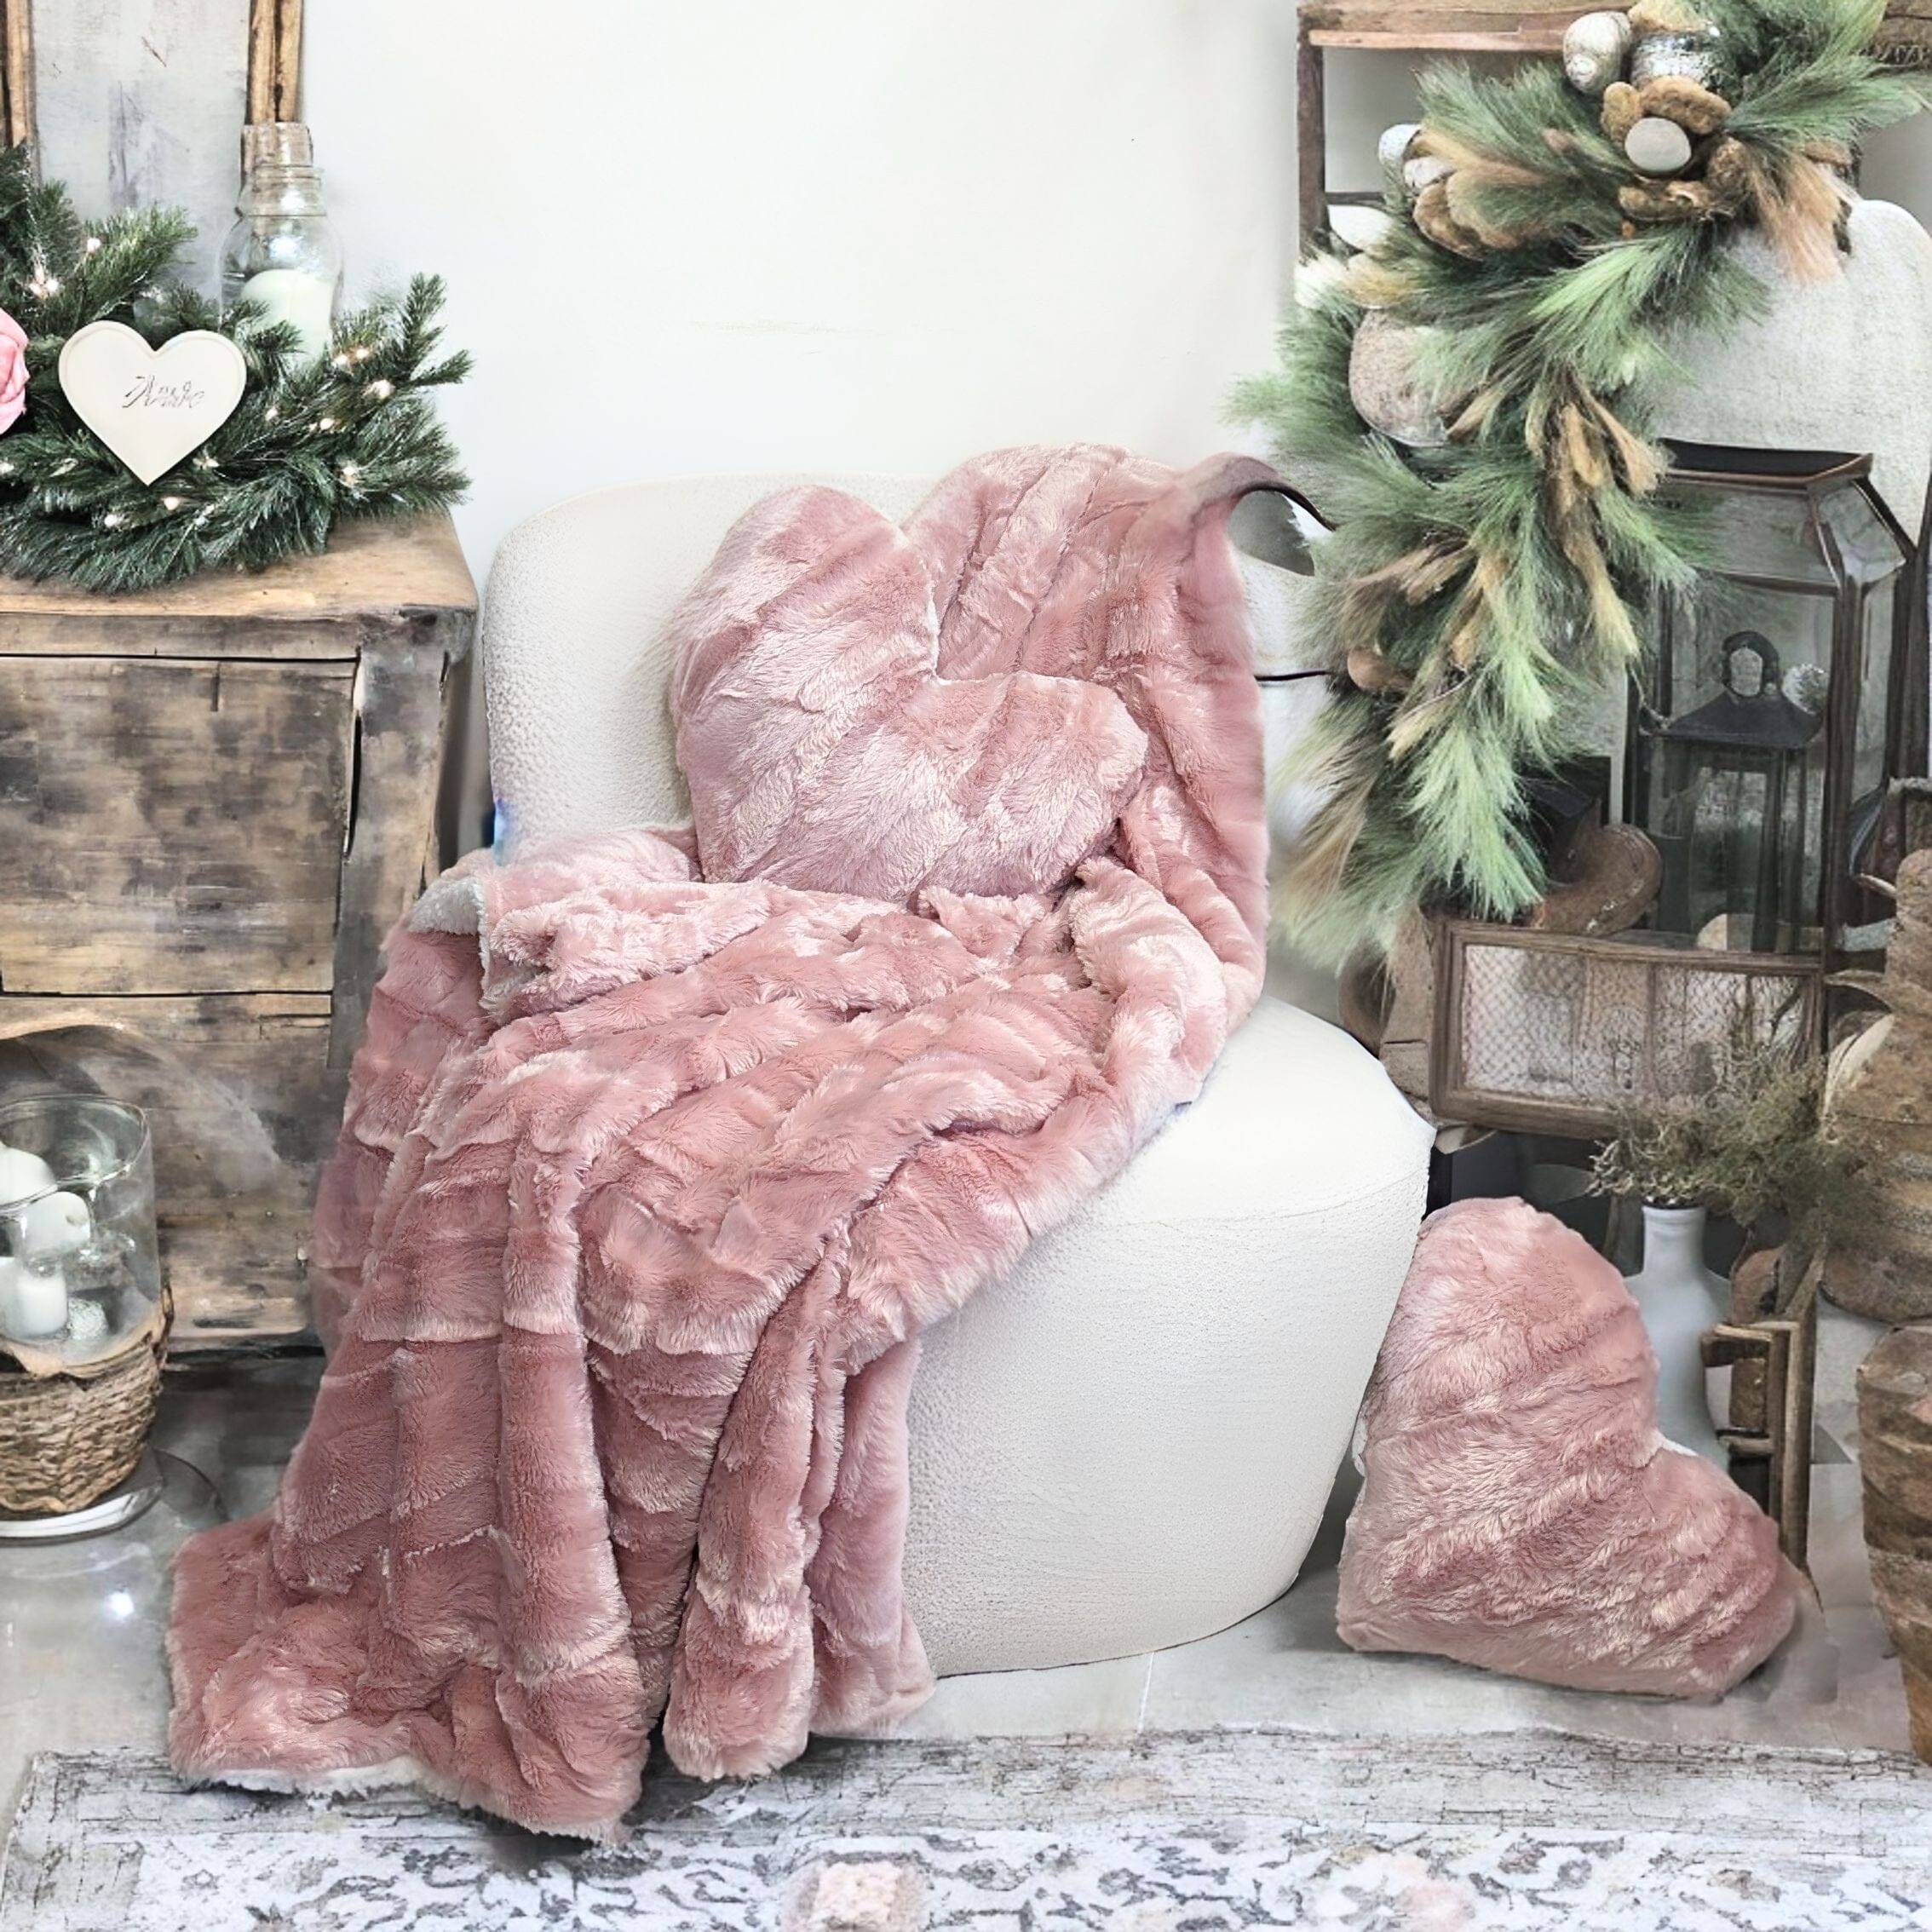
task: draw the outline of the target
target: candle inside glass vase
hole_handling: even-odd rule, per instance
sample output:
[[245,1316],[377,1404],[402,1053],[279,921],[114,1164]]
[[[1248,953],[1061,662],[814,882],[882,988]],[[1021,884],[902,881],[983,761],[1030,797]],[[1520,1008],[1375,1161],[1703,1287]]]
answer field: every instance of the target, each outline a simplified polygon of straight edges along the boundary
[[269,268],[254,274],[242,285],[241,298],[259,305],[267,323],[289,323],[296,331],[302,355],[311,359],[321,355],[330,339],[335,302],[334,285],[309,271],[295,268]]
[[55,1175],[46,1161],[28,1151],[0,1144],[0,1228],[9,1251],[0,1255],[0,1337],[21,1341],[43,1341],[62,1335],[69,1320],[69,1297],[60,1257],[68,1245],[60,1236],[67,1216],[55,1204],[72,1203],[79,1207],[83,1224],[89,1220],[85,1206],[72,1195],[57,1193]]
[[259,303],[267,321],[292,326],[302,355],[313,359],[326,349],[342,280],[343,255],[340,239],[324,208],[309,129],[299,123],[254,124],[244,130],[245,179],[235,225],[222,246],[220,274],[224,303],[244,300]]
[[158,1249],[152,1151],[145,1118],[140,1110],[95,1093],[52,1093],[0,1104],[0,1343],[77,1367],[100,1360],[164,1321],[164,1298]]

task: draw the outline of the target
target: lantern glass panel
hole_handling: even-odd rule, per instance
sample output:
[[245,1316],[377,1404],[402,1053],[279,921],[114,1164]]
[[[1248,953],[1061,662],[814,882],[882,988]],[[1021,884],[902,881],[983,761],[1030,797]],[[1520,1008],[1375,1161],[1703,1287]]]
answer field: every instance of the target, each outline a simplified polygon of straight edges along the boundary
[[1896,575],[1869,591],[1864,608],[1864,649],[1853,758],[1854,817],[1881,800],[1887,783],[1892,708],[1893,652],[1901,578]]
[[1745,487],[1732,487],[1716,493],[1698,491],[1692,501],[1710,522],[1710,552],[1722,576],[1741,579],[1768,578],[1784,584],[1835,590],[1840,580],[1837,566],[1821,542],[1813,499],[1805,492]]
[[1666,872],[1654,923],[1659,932],[1706,944],[1763,952],[1815,948],[1822,867],[1827,741],[1825,727],[1836,603],[1828,589],[1792,589],[1706,574],[1691,592],[1671,598],[1665,619],[1668,639],[1646,748],[1640,821],[1660,846]]
[[1911,545],[1871,486],[1868,459],[1838,455],[1712,448],[1677,445],[1672,487],[1704,518],[1711,565],[1691,585],[1665,592],[1655,611],[1654,650],[1633,704],[1626,808],[1660,846],[1665,875],[1652,929],[1682,942],[1768,952],[1838,953],[1862,913],[1856,874],[1891,781],[1918,755],[1906,726],[1906,595]]
[[1900,594],[1910,560],[1906,549],[1877,510],[1875,500],[1865,489],[1848,487],[1831,492],[1819,501],[1821,537],[1853,590],[1852,610],[1860,647],[1858,696],[1851,751],[1850,831],[1853,859],[1877,819],[1891,768],[1890,756],[1895,730],[1895,643],[1898,635]]

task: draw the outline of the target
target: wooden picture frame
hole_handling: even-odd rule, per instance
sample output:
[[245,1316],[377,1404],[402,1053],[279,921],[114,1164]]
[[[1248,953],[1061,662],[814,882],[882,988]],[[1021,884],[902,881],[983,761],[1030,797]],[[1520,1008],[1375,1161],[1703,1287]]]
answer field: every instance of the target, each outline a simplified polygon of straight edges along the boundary
[[301,119],[301,70],[303,0],[250,0],[247,121],[251,124]]
[[[1674,1077],[1672,1062],[1705,1049],[1716,1055],[1728,1050],[1728,1003],[1697,997],[1698,983],[1715,977],[1746,981],[1747,1014],[1803,1051],[1821,1046],[1825,992],[1822,964],[1813,957],[1673,947],[1630,938],[1592,940],[1467,921],[1449,921],[1439,932],[1429,1105],[1438,1117],[1496,1129],[1596,1140],[1615,1133],[1621,1112],[1694,1090]],[[1509,969],[1492,963],[1499,957],[1523,961],[1515,974],[1519,999],[1541,961],[1550,1009],[1546,1024],[1561,1027],[1565,1000],[1574,1008],[1569,1024],[1576,1035],[1591,1034],[1607,1066],[1600,1080],[1571,1053],[1567,1079],[1501,1077],[1509,1054],[1498,1029],[1527,1021],[1504,1012]],[[1497,1009],[1472,1021],[1472,1001],[1486,996],[1478,979],[1490,980],[1486,997]],[[1563,1058],[1566,1043],[1555,1041],[1553,1055]]]
[[33,139],[35,130],[31,0],[0,0],[0,132],[9,147]]
[[[304,0],[250,0],[247,119],[251,123],[301,118],[301,63]],[[0,132],[9,147],[36,139],[32,19],[33,0],[0,0]]]
[[1377,195],[1331,195],[1327,183],[1326,54],[1333,50],[1381,50],[1458,57],[1473,54],[1554,56],[1560,53],[1563,32],[1573,19],[1594,9],[1591,0],[1535,0],[1511,9],[1489,0],[1303,0],[1297,23],[1298,203],[1301,250],[1306,256],[1326,233],[1331,201],[1379,202]]

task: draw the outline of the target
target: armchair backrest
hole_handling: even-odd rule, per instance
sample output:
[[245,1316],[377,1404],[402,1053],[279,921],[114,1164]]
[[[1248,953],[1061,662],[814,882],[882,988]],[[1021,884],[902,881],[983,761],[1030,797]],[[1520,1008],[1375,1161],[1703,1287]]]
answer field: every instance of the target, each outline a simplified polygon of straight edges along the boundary
[[[680,478],[612,488],[569,500],[519,525],[500,546],[489,580],[483,623],[483,656],[490,727],[492,778],[509,854],[554,837],[688,821],[689,800],[676,763],[668,700],[668,621],[733,523],[756,500],[774,491],[817,480],[852,492],[898,521],[917,506],[932,486],[929,478],[750,474]],[[1238,513],[1236,532],[1257,633],[1258,669],[1292,669],[1299,646],[1302,578],[1287,563],[1299,552],[1291,515],[1278,497],[1253,497]],[[1279,754],[1320,698],[1319,684],[1264,687],[1272,756]]]
[[689,801],[676,763],[668,704],[668,621],[733,522],[765,494],[818,480],[860,496],[897,520],[918,503],[930,480],[874,476],[823,477],[767,474],[686,477],[608,489],[567,501],[517,526],[499,548],[488,582],[483,644],[492,781],[511,851],[555,836],[687,821]]

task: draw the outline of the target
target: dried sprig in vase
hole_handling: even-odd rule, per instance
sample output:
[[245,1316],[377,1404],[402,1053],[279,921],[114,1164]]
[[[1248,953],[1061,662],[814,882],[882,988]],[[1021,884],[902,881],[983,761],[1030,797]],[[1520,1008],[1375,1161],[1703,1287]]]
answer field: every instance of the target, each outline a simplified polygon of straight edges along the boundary
[[1709,1212],[1727,1214],[1744,1227],[1756,1247],[1782,1242],[1799,1256],[1814,1256],[1859,1210],[1866,1193],[1866,1157],[1828,1130],[1824,1118],[1825,1069],[1822,1062],[1740,1036],[1705,1092],[1631,1113],[1596,1159],[1596,1190],[1643,1204],[1646,1251],[1642,1268],[1630,1280],[1659,1361],[1659,1425],[1673,1441],[1721,1460],[1698,1340],[1706,1329],[1730,1317],[1725,1285],[1702,1265],[1702,1245]]
[[1866,1158],[1827,1124],[1825,1117],[1826,1071],[1824,1062],[1744,1037],[1734,1044],[1724,1069],[1702,1093],[1627,1114],[1595,1164],[1595,1185],[1601,1193],[1671,1205],[1698,1205],[1732,1217],[1761,1245],[1771,1239],[1793,1241],[1813,1253],[1861,1210],[1866,1193]]

